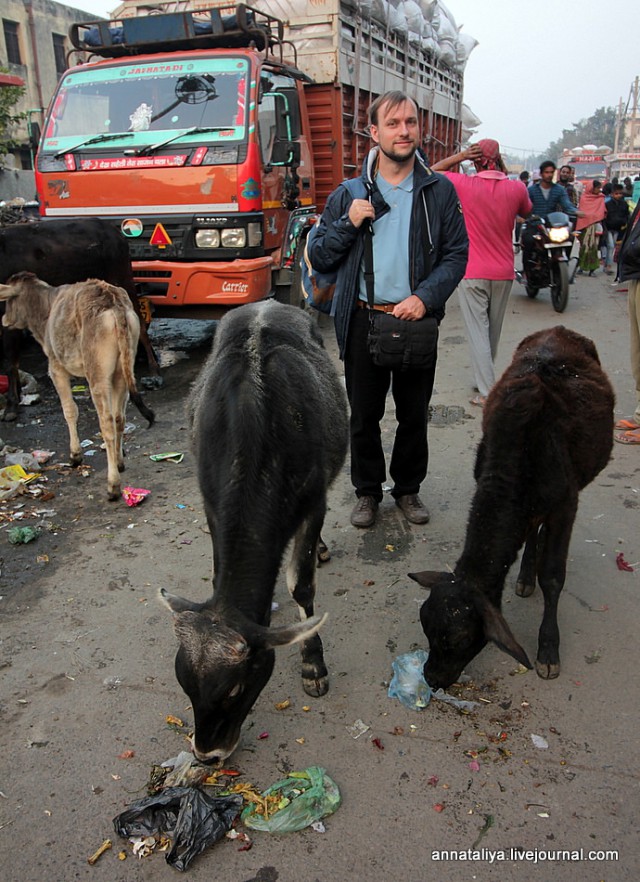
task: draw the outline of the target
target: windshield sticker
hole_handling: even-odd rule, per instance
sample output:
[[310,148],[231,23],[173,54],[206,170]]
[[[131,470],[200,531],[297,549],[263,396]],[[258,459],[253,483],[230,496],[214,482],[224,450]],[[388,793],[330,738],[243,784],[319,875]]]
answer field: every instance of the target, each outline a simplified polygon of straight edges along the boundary
[[120,169],[147,168],[176,167],[184,166],[187,158],[186,154],[165,156],[109,158],[93,159],[80,160],[80,169],[83,171],[94,171]]

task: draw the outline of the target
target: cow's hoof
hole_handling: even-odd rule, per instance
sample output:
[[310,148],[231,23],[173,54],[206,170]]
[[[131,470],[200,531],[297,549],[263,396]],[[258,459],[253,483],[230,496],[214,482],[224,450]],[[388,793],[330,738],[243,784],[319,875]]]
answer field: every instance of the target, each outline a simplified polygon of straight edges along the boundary
[[329,549],[325,543],[321,539],[318,544],[317,551],[317,560],[319,564],[327,562],[331,559],[331,553]]
[[162,388],[164,385],[164,380],[162,376],[158,375],[154,376],[142,377],[140,382],[141,382],[142,387],[148,390],[153,390]]
[[120,500],[122,495],[120,486],[109,490],[108,491],[108,501],[112,502]]
[[516,585],[515,592],[517,596],[524,597],[528,597],[532,595],[535,589],[535,584],[526,584],[520,581],[518,581]]
[[118,471],[121,473],[125,471],[125,465],[123,461],[122,463],[118,463]]
[[83,458],[82,454],[70,454],[70,465],[75,468],[80,466],[83,462]]
[[535,665],[536,671],[539,677],[546,680],[554,679],[558,677],[560,673],[560,663],[543,663],[536,659]]
[[327,674],[326,676],[310,679],[303,677],[302,681],[304,692],[312,697],[319,697],[327,693],[329,688],[329,679]]
[[14,410],[5,409],[5,410],[2,416],[2,420],[7,422],[11,422],[16,421],[18,416],[18,412]]

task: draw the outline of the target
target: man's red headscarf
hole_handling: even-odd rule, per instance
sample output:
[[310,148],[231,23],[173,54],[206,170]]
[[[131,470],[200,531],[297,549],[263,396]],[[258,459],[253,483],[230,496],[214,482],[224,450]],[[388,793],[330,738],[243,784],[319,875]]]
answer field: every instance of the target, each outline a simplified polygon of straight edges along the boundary
[[500,146],[498,142],[492,139],[482,139],[476,144],[482,151],[481,159],[475,160],[475,165],[478,171],[498,171],[506,173],[506,169],[502,160],[500,153]]

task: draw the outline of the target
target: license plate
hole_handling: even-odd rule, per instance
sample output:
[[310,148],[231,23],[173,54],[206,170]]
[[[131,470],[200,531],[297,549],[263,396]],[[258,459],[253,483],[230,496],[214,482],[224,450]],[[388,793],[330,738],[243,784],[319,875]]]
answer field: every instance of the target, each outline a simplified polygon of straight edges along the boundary
[[147,326],[151,323],[152,315],[151,308],[151,304],[148,298],[144,297],[138,297],[138,301],[141,315],[143,320]]

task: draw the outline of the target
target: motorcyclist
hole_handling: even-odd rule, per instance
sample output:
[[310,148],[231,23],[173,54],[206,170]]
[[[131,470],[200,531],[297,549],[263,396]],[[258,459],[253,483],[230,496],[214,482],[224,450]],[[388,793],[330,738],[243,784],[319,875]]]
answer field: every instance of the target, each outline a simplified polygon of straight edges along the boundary
[[[572,203],[565,187],[558,183],[553,183],[556,166],[552,160],[546,160],[540,166],[540,181],[529,186],[528,193],[533,206],[530,218],[537,216],[546,222],[550,213],[561,210],[573,218],[584,216],[584,212],[579,211]],[[535,225],[525,224],[522,229],[523,267],[526,273],[527,261],[533,257]]]

